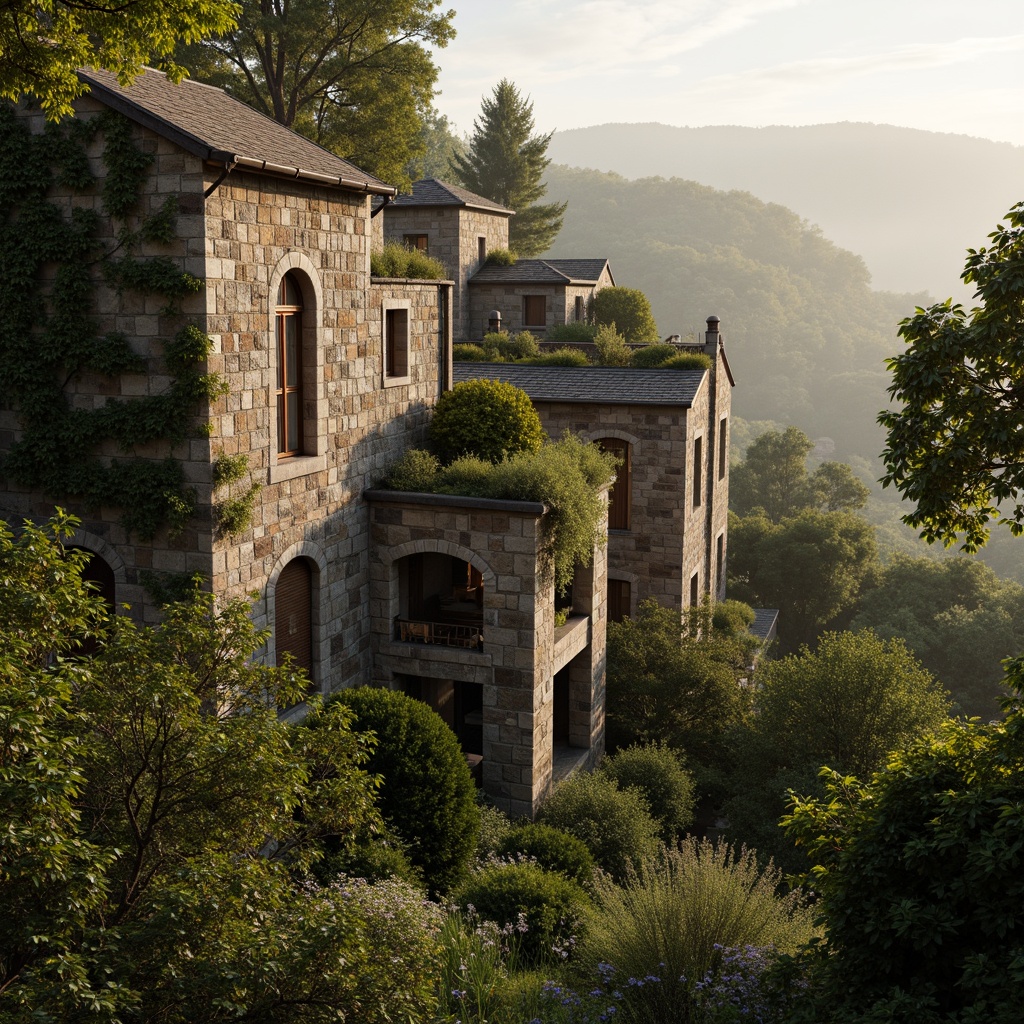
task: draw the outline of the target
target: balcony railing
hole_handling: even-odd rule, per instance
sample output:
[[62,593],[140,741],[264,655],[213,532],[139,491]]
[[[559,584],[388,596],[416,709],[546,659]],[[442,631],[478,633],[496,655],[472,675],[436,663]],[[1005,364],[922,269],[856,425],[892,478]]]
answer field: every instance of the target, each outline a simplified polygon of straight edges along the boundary
[[482,624],[459,624],[444,622],[404,619],[396,620],[395,638],[404,642],[428,644],[477,650],[481,650],[483,643]]

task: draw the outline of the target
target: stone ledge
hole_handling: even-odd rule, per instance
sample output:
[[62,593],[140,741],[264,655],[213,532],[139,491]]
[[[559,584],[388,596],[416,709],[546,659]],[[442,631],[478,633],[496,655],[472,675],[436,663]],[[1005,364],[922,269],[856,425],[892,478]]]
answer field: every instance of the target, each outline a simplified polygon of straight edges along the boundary
[[591,621],[589,615],[579,615],[570,617],[564,625],[555,629],[552,674],[557,673],[577,655],[587,647],[590,642],[590,625]]
[[363,498],[372,503],[403,504],[414,504],[438,507],[468,508],[495,511],[512,512],[539,517],[547,513],[547,508],[543,503],[505,499],[495,499],[467,496],[397,491],[375,488],[363,491]]

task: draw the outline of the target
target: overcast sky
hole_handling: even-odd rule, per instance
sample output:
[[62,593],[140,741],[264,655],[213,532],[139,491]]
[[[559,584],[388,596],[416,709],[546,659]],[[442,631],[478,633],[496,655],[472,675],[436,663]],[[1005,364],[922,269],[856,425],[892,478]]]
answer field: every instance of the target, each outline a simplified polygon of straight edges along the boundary
[[605,123],[655,121],[673,125],[801,125],[842,121],[864,121],[967,134],[1024,145],[1024,0],[447,0],[456,10],[457,39],[435,55],[441,70],[436,106],[462,131],[470,130],[482,96],[506,76],[532,97],[537,130],[567,129]]

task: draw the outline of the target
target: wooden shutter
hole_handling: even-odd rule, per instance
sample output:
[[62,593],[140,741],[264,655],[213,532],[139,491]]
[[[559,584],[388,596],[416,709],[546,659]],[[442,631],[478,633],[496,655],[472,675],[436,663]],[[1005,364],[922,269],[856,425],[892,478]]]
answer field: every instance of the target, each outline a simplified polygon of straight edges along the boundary
[[631,586],[628,581],[615,579],[608,579],[608,606],[607,613],[608,621],[615,622],[621,622],[630,615],[631,607]]
[[313,662],[312,610],[312,571],[308,559],[298,558],[288,563],[280,575],[275,590],[275,636],[278,664],[282,664],[284,653],[291,654],[296,664],[306,670],[312,680]]
[[613,530],[628,530],[630,526],[631,484],[631,447],[628,442],[615,438],[603,438],[597,442],[603,450],[614,454],[619,458],[621,463],[617,471],[616,479],[609,492],[609,508],[608,529]]
[[546,297],[542,295],[529,295],[524,297],[524,326],[531,326],[542,327],[546,325]]

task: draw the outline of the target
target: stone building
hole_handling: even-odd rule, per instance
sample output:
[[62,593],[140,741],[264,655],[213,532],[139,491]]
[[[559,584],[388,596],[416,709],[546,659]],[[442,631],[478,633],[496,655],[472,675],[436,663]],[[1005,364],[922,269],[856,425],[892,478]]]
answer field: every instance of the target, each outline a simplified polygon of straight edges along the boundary
[[704,345],[679,345],[681,351],[703,352],[711,358],[710,370],[533,366],[513,364],[455,362],[454,380],[489,378],[511,383],[529,393],[548,435],[557,438],[567,429],[617,454],[622,462],[610,499],[607,568],[608,619],[615,622],[636,611],[638,602],[653,597],[662,605],[682,609],[698,603],[707,595],[724,600],[728,516],[729,426],[733,380],[719,330],[718,317],[710,317]]
[[[160,616],[153,587],[199,573],[222,600],[256,595],[253,618],[270,630],[268,661],[290,652],[321,692],[364,683],[404,687],[437,705],[481,766],[483,784],[497,803],[516,813],[532,814],[562,765],[594,761],[603,745],[605,582],[604,548],[573,586],[576,617],[555,631],[553,588],[543,546],[545,508],[529,504],[403,495],[372,490],[390,464],[409,447],[423,447],[430,410],[450,382],[454,281],[397,281],[371,278],[371,197],[391,198],[396,190],[211,87],[186,81],[177,86],[152,70],[124,89],[111,74],[90,71],[81,75],[90,92],[76,103],[77,120],[91,125],[83,164],[62,166],[46,195],[65,224],[93,224],[87,247],[92,300],[75,313],[83,331],[122,348],[118,367],[85,360],[54,387],[53,419],[163,410],[180,382],[169,368],[168,354],[181,336],[209,338],[191,382],[217,374],[225,389],[197,396],[187,422],[147,438],[102,435],[75,456],[105,479],[169,467],[181,477],[175,505],[195,504],[173,530],[167,523],[146,531],[124,514],[113,492],[75,490],[82,474],[64,473],[60,488],[9,472],[0,482],[0,514],[10,521],[47,518],[58,502],[83,520],[74,542],[89,551],[112,599],[146,621]],[[16,394],[0,405],[0,455],[28,458],[43,427],[30,424]],[[107,160],[120,124],[129,126],[123,144],[142,156],[113,173]],[[51,310],[59,300],[52,266],[41,263],[33,286]],[[20,107],[15,121],[42,139],[40,113]],[[159,279],[177,288],[173,301],[145,292],[140,282]],[[139,190],[119,219],[112,211],[126,182]]]

